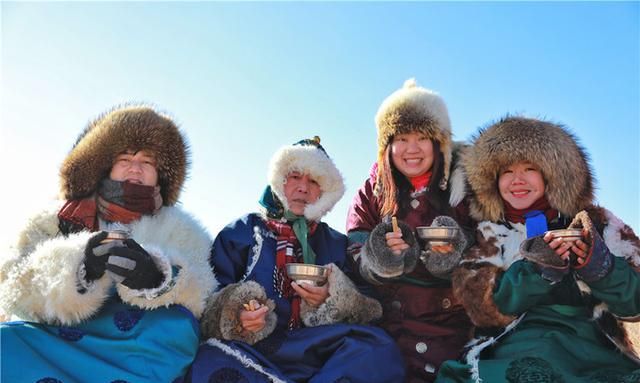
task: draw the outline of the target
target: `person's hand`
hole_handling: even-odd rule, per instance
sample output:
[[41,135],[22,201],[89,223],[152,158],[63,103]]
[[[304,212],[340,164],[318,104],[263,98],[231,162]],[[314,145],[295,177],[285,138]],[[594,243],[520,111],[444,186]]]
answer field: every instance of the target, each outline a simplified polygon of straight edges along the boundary
[[402,237],[402,232],[398,230],[398,231],[387,232],[385,235],[387,247],[396,255],[401,255],[402,252],[410,247],[404,240]]
[[266,322],[266,316],[270,309],[265,305],[260,306],[256,308],[254,304],[253,310],[249,309],[244,309],[240,311],[239,318],[243,330],[255,333],[260,331],[265,328]]
[[87,242],[84,252],[85,256],[84,260],[85,272],[86,272],[85,277],[86,281],[90,282],[103,276],[106,270],[106,265],[108,257],[107,255],[112,247],[122,245],[122,241],[112,241],[105,243],[101,243],[108,237],[108,232],[104,231],[101,231],[90,238]]
[[[587,261],[588,255],[590,251],[589,245],[581,239],[579,239],[572,243],[571,252],[576,255],[576,263],[579,265],[583,265]],[[582,238],[588,238],[589,234],[588,229],[583,229],[582,234]]]
[[110,255],[106,265],[106,269],[113,273],[118,282],[132,289],[146,289],[158,287],[161,283],[164,277],[162,273],[158,268],[150,255],[133,239],[126,239],[123,246],[115,246],[109,250]]
[[[547,232],[543,238],[548,244],[561,258],[567,262],[572,261],[571,256],[573,253],[575,256],[575,261],[578,265],[582,265],[585,262],[589,252],[589,246],[581,239],[575,240],[577,241],[565,242],[562,238],[554,237],[553,232]],[[588,237],[588,231],[583,228],[583,238]]]
[[571,249],[572,243],[570,242],[565,242],[561,237],[555,237],[552,232],[548,232],[544,234],[543,239],[556,254],[563,260],[568,263],[570,260]]
[[[324,303],[329,296],[329,281],[322,286],[315,286],[311,284],[307,283],[301,283],[291,282],[291,286],[302,299],[308,304],[313,307],[317,307]],[[331,271],[329,269],[329,274]]]

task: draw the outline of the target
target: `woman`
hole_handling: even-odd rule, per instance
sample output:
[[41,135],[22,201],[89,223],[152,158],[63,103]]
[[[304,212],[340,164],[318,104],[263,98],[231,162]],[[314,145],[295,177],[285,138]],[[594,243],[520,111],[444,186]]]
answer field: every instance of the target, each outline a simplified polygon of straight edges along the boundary
[[[593,204],[593,179],[586,154],[573,136],[561,126],[540,120],[517,117],[507,117],[480,132],[461,160],[472,191],[471,214],[479,220],[477,245],[467,252],[461,267],[454,272],[453,282],[455,293],[462,301],[475,325],[482,328],[466,356],[466,364],[451,361],[444,364],[437,380],[444,382],[635,382],[640,381],[640,360],[627,332],[630,321],[640,319],[640,280],[637,268],[640,264],[640,242],[631,229],[606,209]],[[565,241],[550,229],[579,228],[582,234],[581,239]]]
[[[403,353],[409,382],[432,381],[440,364],[445,360],[457,358],[471,336],[471,324],[461,305],[453,296],[449,279],[451,271],[457,264],[467,243],[464,232],[471,223],[466,217],[464,206],[458,203],[462,194],[453,192],[449,182],[449,171],[452,160],[451,130],[448,113],[443,100],[435,93],[417,86],[414,80],[408,80],[403,88],[390,95],[381,105],[376,116],[378,132],[378,158],[369,177],[354,198],[349,210],[347,228],[354,260],[358,263],[361,276],[372,284],[383,306],[382,326],[393,337]],[[449,246],[430,248],[422,253],[414,231],[419,226],[463,226],[462,230]],[[400,219],[400,230],[395,232],[390,221],[392,216]]]
[[[184,138],[172,120],[147,107],[133,105],[111,110],[92,122],[83,132],[62,165],[60,172],[63,201],[43,210],[33,217],[22,231],[13,249],[0,261],[0,306],[2,313],[25,320],[1,324],[2,371],[1,380],[9,382],[148,382],[171,381],[184,373],[196,354],[199,337],[197,321],[204,309],[207,297],[217,284],[207,262],[212,242],[205,229],[189,215],[175,206],[187,172],[188,154]],[[112,239],[111,232],[124,232],[124,238]]]

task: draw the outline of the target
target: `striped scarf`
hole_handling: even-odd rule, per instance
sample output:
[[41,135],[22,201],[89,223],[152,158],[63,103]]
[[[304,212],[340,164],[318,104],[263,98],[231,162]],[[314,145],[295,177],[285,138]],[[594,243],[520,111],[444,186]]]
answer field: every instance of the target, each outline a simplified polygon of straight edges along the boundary
[[[280,220],[268,219],[266,223],[267,228],[276,235],[276,268],[274,277],[276,290],[283,297],[289,300],[291,304],[291,314],[288,323],[288,328],[293,329],[301,327],[300,314],[300,302],[301,298],[297,295],[291,286],[292,281],[288,276],[286,272],[286,263],[303,263],[302,249],[290,222],[281,222]],[[308,222],[309,235],[313,235],[317,227],[317,222]]]

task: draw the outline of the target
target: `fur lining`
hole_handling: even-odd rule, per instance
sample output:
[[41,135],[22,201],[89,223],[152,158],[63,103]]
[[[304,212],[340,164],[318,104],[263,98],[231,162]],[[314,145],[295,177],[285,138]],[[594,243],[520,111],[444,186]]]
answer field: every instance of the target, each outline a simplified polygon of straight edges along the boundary
[[301,305],[301,317],[305,325],[309,327],[339,323],[348,323],[365,324],[378,319],[382,316],[382,308],[379,302],[374,299],[361,294],[353,283],[334,263],[330,264],[331,272],[328,279],[329,287],[329,296],[325,302],[318,307],[309,306],[303,299]]
[[502,169],[520,161],[528,161],[539,166],[545,181],[545,193],[551,206],[566,216],[573,216],[591,204],[594,198],[594,182],[587,153],[579,144],[577,138],[563,126],[544,121],[519,117],[506,117],[485,129],[480,130],[470,147],[463,152],[462,161],[473,195],[470,208],[472,217],[477,220],[499,221],[504,215],[503,201],[496,186],[499,173]]
[[312,145],[292,145],[283,147],[276,152],[270,162],[268,181],[274,193],[282,203],[285,209],[288,209],[288,203],[284,191],[284,185],[287,175],[293,171],[309,174],[320,186],[322,192],[320,198],[315,202],[306,206],[303,215],[309,220],[318,221],[331,210],[344,194],[345,188],[343,177],[333,162],[323,151]]
[[415,267],[420,251],[420,247],[416,240],[410,227],[403,222],[399,221],[398,223],[403,235],[403,239],[410,246],[399,255],[394,254],[387,245],[385,234],[393,230],[391,223],[380,223],[372,230],[366,242],[361,251],[360,256],[361,268],[368,270],[374,274],[384,278],[389,278],[398,277],[405,273],[411,272]]
[[[230,284],[211,296],[207,303],[207,307],[201,319],[201,329],[203,338],[219,338],[227,340],[238,340],[252,345],[270,335],[276,327],[277,319],[275,312],[275,304],[272,300],[268,299],[264,288],[255,281],[248,281],[239,283]],[[266,326],[260,331],[254,333],[243,329],[239,318],[239,314],[244,304],[248,303],[251,299],[255,299],[262,305],[269,307],[269,311],[266,316]]]
[[54,211],[45,211],[34,217],[20,235],[17,246],[8,253],[3,254],[0,269],[0,306],[3,313],[20,317],[21,319],[57,325],[74,325],[90,317],[97,312],[107,298],[112,281],[105,275],[89,286],[90,290],[80,293],[81,287],[77,279],[84,257],[84,251],[87,241],[94,233],[84,232],[73,234],[68,237],[48,237],[49,233],[57,233],[57,218]]
[[239,361],[244,366],[249,369],[252,369],[266,376],[271,382],[276,383],[287,383],[276,376],[265,371],[263,367],[244,354],[239,350],[233,348],[216,339],[211,338],[207,340],[207,344],[212,347],[215,347],[221,350],[226,354],[233,357]]
[[[53,324],[72,325],[88,318],[100,309],[106,299],[113,284],[112,280],[106,275],[94,282],[83,286],[77,276],[82,273],[82,265],[86,243],[96,233],[82,232],[65,237],[59,234],[57,214],[59,206],[38,213],[20,234],[16,247],[8,255],[4,255],[0,267],[0,305],[5,313],[14,314],[24,319]],[[152,250],[155,260],[162,259],[161,267],[165,275],[171,275],[172,268],[180,269],[175,277],[159,297],[118,285],[118,292],[123,301],[144,308],[152,308],[177,304],[185,305],[197,318],[202,313],[207,297],[216,286],[216,281],[208,262],[211,240],[204,228],[191,217],[177,208],[165,206],[156,216],[146,216],[129,226],[132,238]]]
[[155,255],[155,260],[163,259],[157,263],[165,275],[171,276],[173,267],[177,272],[172,279],[165,280],[165,289],[160,288],[144,291],[130,289],[120,284],[118,286],[118,292],[123,301],[147,309],[178,304],[183,305],[191,311],[197,319],[203,313],[208,295],[217,288],[217,282],[208,261],[212,242],[206,230],[192,217],[177,207],[165,207],[153,216],[144,216],[138,221],[130,224],[131,236],[144,247],[159,249]]
[[378,163],[381,164],[384,158],[384,153],[394,135],[415,132],[423,133],[429,138],[439,143],[444,159],[444,174],[442,182],[446,185],[449,175],[452,154],[451,125],[446,105],[441,97],[436,93],[428,89],[418,86],[415,79],[411,78],[406,81],[401,89],[396,90],[383,101],[376,114],[375,119],[378,132]]
[[90,123],[81,134],[70,152],[63,162],[60,171],[61,193],[65,199],[75,199],[87,197],[95,191],[99,182],[109,174],[116,156],[126,150],[148,150],[154,153],[157,161],[158,183],[160,187],[164,205],[168,206],[176,203],[187,174],[187,169],[189,164],[186,140],[176,125],[169,117],[160,114],[147,106],[131,105],[112,109]]
[[465,172],[460,160],[461,153],[469,146],[460,142],[453,142],[451,173],[449,180],[449,194],[450,192],[449,202],[450,206],[457,207],[464,199],[468,192],[466,176]]

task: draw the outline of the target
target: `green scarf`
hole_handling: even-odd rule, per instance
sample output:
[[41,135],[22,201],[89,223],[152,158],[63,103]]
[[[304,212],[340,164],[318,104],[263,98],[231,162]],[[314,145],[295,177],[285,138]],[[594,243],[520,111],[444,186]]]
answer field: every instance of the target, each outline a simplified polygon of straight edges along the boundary
[[288,210],[286,210],[283,216],[286,220],[292,223],[293,230],[302,248],[303,256],[304,263],[309,264],[315,264],[316,256],[311,247],[309,246],[307,238],[308,238],[308,230],[307,221],[305,217],[296,215]]

